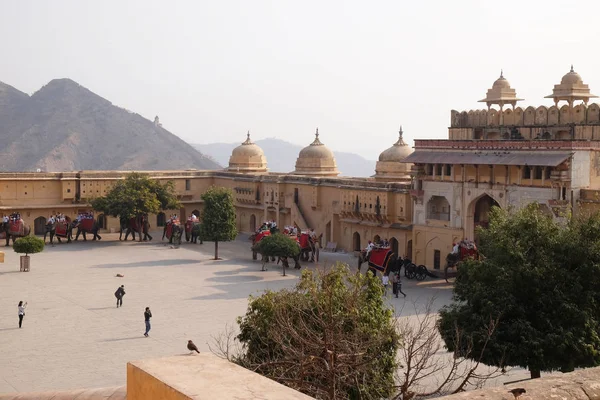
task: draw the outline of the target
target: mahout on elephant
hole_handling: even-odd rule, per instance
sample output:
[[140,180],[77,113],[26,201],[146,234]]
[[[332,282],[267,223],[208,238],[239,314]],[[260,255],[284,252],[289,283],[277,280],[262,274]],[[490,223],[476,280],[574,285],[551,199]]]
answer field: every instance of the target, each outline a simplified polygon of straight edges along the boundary
[[73,221],[72,226],[72,230],[77,230],[75,236],[74,240],[77,241],[81,233],[84,241],[87,241],[86,233],[90,233],[94,235],[92,240],[101,240],[102,238],[98,233],[100,228],[98,223],[94,217],[92,213],[80,213],[77,218]]
[[479,255],[477,247],[475,242],[465,239],[458,243],[454,243],[452,252],[447,255],[446,259],[446,263],[444,267],[444,275],[446,282],[449,282],[450,275],[449,270],[450,269],[458,268],[461,262],[467,259],[478,259]]
[[28,236],[31,232],[31,227],[24,222],[21,218],[20,213],[13,213],[9,216],[3,217],[3,222],[0,228],[0,235],[3,234],[6,240],[6,246],[10,246],[10,239],[12,236],[13,242],[18,238]]

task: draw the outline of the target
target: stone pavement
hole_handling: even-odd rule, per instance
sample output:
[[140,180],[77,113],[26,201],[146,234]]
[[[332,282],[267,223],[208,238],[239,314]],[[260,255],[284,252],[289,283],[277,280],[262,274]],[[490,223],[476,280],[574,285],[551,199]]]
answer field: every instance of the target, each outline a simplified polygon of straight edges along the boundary
[[[117,234],[105,234],[100,242],[79,242],[46,247],[45,252],[31,256],[31,272],[19,273],[19,255],[5,247],[5,263],[0,265],[0,393],[118,386],[126,383],[126,363],[133,360],[187,354],[186,341],[191,338],[203,352],[209,351],[207,343],[246,310],[248,296],[266,290],[294,286],[300,272],[291,268],[284,278],[278,265],[263,272],[259,261],[252,261],[248,240],[219,244],[221,261],[211,260],[214,250],[213,242],[202,245],[183,244],[178,250],[166,245],[157,233],[151,243],[119,242]],[[404,281],[403,289],[408,295],[407,299],[389,299],[397,307],[408,304],[403,314],[415,314],[411,301],[423,304],[432,296],[436,296],[436,307],[449,303],[452,288],[438,280],[429,279],[423,282]],[[347,255],[323,253],[318,265],[303,263],[309,268],[325,267],[338,260],[350,262],[354,268],[356,259]],[[153,314],[150,338],[143,337],[144,328],[143,311],[148,305]],[[19,300],[29,301],[22,329],[18,328],[17,305]],[[121,284],[125,285],[124,307],[117,309],[114,293]]]

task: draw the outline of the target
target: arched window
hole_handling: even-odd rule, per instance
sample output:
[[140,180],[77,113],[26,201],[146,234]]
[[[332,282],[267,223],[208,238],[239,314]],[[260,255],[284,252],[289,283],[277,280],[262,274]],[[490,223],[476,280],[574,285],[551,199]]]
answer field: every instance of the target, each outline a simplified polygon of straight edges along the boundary
[[157,224],[156,222],[157,227],[162,227],[166,225],[166,217],[164,213],[162,212],[160,212],[157,216]]
[[450,207],[449,203],[445,197],[441,196],[432,196],[427,205],[427,219],[441,220],[446,221],[450,221]]

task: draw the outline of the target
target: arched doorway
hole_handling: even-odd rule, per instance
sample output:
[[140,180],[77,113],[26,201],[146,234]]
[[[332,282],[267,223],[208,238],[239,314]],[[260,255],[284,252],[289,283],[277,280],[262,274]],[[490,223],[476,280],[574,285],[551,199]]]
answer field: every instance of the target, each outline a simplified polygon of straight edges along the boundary
[[249,221],[249,231],[252,232],[256,232],[256,216],[253,214],[251,214]]
[[353,247],[354,251],[360,251],[361,249],[361,245],[360,234],[357,232],[356,231],[353,235]]
[[101,229],[106,229],[106,218],[104,214],[100,214],[97,218],[98,227]]
[[45,217],[41,216],[34,220],[34,234],[37,235],[42,235],[45,233],[46,219]]
[[477,227],[487,228],[489,224],[489,215],[492,207],[499,207],[499,204],[490,196],[486,194],[477,200],[474,206],[474,216],[473,214],[474,228],[473,237],[476,242],[478,242]]
[[392,237],[389,241],[391,250],[399,257],[401,256],[398,251],[398,240],[394,237]]
[[157,214],[157,219],[156,226],[159,227],[164,227],[166,224],[166,217],[164,212],[161,212]]

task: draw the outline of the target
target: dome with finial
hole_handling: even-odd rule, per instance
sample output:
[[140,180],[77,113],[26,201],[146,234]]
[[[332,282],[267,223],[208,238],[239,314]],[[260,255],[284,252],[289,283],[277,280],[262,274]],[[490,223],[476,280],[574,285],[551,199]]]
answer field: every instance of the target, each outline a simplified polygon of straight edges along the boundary
[[319,139],[319,133],[317,128],[314,141],[308,146],[301,150],[297,159],[294,174],[301,175],[330,176],[336,176],[340,173],[338,172],[333,152],[324,145]]
[[246,140],[239,146],[233,149],[229,162],[228,171],[250,173],[261,173],[267,171],[267,162],[263,150],[257,145],[251,141],[249,131],[248,131]]
[[562,85],[570,85],[583,84],[583,81],[581,77],[578,73],[574,71],[573,65],[571,65],[571,68],[569,72],[562,77],[561,82]]
[[580,100],[587,104],[589,99],[599,97],[590,93],[589,85],[583,83],[583,81],[580,75],[574,71],[572,64],[570,71],[562,77],[560,84],[554,85],[553,94],[544,97],[547,98],[552,98],[557,105],[559,101],[563,100],[567,101],[572,106],[574,101]]
[[389,148],[382,152],[379,157],[379,161],[399,162],[403,160],[414,151],[403,141],[403,131],[401,126],[400,128],[398,141]]
[[522,100],[517,97],[515,89],[512,89],[509,82],[503,75],[502,69],[501,72],[500,77],[493,83],[492,88],[487,91],[486,98],[479,101],[487,104],[488,108],[495,104],[500,106],[501,108],[505,105],[510,105],[515,106],[517,102]]
[[398,141],[380,154],[378,162],[376,163],[375,176],[376,180],[393,181],[400,181],[411,180],[410,171],[412,164],[403,163],[403,160],[413,152],[412,148],[405,143],[403,139],[403,131],[401,126],[400,128]]

